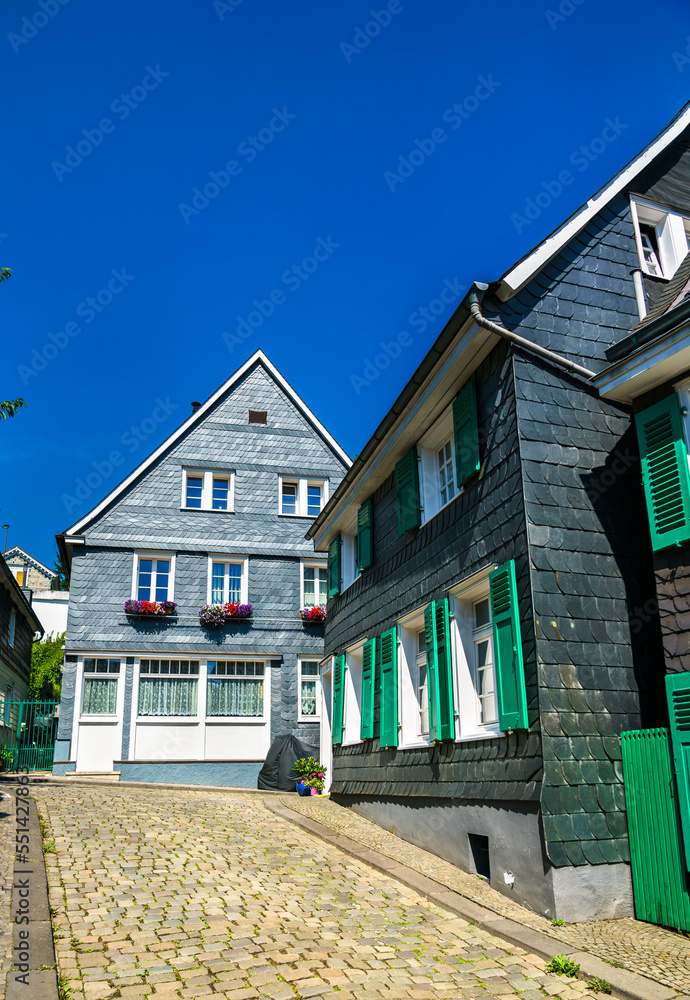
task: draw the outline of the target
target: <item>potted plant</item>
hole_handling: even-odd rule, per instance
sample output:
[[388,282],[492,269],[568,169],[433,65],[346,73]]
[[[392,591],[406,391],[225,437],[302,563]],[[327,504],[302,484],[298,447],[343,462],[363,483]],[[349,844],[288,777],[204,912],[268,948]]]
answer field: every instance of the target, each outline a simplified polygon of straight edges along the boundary
[[300,795],[319,795],[323,790],[326,771],[326,767],[312,756],[307,758],[301,758],[296,761],[294,765],[295,772],[300,776],[300,780],[296,784],[296,789]]
[[305,607],[300,610],[300,615],[303,622],[311,624],[321,624],[325,623],[326,617],[326,608],[323,606],[314,606],[312,607]]
[[126,614],[131,615],[151,617],[166,617],[174,614],[177,606],[175,602],[167,601],[162,602],[133,600],[127,600],[124,604],[124,610]]
[[241,620],[249,618],[252,615],[253,609],[251,604],[242,604],[234,602],[221,605],[206,605],[199,610],[198,614],[201,624],[206,627],[216,628],[221,626],[232,620]]
[[252,615],[253,609],[251,604],[244,604],[237,602],[223,604],[223,608],[228,619],[239,618],[246,618]]

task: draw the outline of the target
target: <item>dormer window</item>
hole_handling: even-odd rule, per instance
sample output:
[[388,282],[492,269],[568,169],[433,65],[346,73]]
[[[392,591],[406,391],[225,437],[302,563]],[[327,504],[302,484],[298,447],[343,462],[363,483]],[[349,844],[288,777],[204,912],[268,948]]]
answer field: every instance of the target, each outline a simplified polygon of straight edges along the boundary
[[690,233],[690,218],[635,198],[631,203],[631,212],[633,220],[641,268],[648,275],[667,280],[671,278],[688,252],[688,237]]

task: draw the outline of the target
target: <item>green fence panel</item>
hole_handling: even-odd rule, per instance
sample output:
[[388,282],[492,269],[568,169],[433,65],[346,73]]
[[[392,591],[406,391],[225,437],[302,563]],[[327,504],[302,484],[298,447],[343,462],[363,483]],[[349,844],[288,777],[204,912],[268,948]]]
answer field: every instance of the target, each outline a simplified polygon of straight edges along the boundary
[[6,771],[27,767],[31,770],[52,771],[55,740],[57,736],[59,701],[26,701],[7,701],[0,704],[0,762]]
[[621,743],[636,918],[659,925],[690,932],[690,888],[684,853],[677,792],[671,754],[669,730],[662,728],[621,733]]

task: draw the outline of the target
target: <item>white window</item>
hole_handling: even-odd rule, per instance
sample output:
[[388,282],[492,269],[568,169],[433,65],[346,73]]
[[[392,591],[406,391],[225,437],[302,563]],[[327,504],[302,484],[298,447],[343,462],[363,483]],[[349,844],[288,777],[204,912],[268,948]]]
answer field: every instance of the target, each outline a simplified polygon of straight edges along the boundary
[[341,592],[351,585],[358,577],[359,573],[357,563],[357,521],[356,517],[348,523],[343,529],[341,533]]
[[320,564],[302,564],[302,584],[301,607],[326,606],[328,598],[327,571],[327,566]]
[[147,601],[164,602],[173,600],[173,590],[174,556],[139,553],[135,554],[132,593],[133,598],[140,601]]
[[424,627],[423,610],[418,610],[400,622],[398,627],[399,641],[398,647],[399,683],[399,746],[403,748],[429,745],[429,709],[427,660]]
[[671,278],[688,252],[688,236],[690,232],[690,218],[635,198],[631,203],[631,211],[642,270],[650,275],[667,279]]
[[207,510],[232,512],[234,508],[234,473],[230,472],[211,471],[183,470],[183,477],[182,508],[187,509]]
[[16,610],[13,608],[10,613],[9,630],[8,642],[10,647],[14,647],[15,642],[16,622]]
[[361,707],[362,685],[362,659],[363,641],[355,646],[345,652],[345,668],[343,674],[343,722],[342,745],[361,743]]
[[139,669],[138,712],[139,717],[188,717],[197,715],[199,661],[183,659],[141,659]]
[[117,702],[118,678],[120,671],[120,660],[103,658],[83,658],[83,674],[82,715],[115,715]]
[[317,660],[299,660],[299,721],[317,721],[320,717],[319,692],[319,666]]
[[419,734],[428,736],[429,730],[428,674],[427,669],[427,655],[424,630],[418,631],[416,665],[416,691],[417,707],[419,714]]
[[493,644],[493,634],[487,569],[453,590],[451,598],[451,609],[453,616],[451,627],[452,645],[456,670],[456,681],[458,717],[458,738],[463,739],[481,738],[499,734],[496,694],[495,667]]
[[206,712],[207,717],[240,718],[263,718],[265,713],[264,681],[265,663],[253,661],[220,660],[207,662],[207,689]]
[[301,479],[281,476],[279,480],[279,514],[289,516],[316,517],[320,513],[328,498],[328,480]]
[[422,523],[426,522],[457,496],[456,473],[453,437],[452,405],[443,414],[419,442],[417,447],[419,463],[420,483],[420,497],[422,508]]
[[210,556],[209,563],[208,598],[207,603],[215,605],[229,603],[248,603],[248,559],[240,557],[231,558],[220,556]]

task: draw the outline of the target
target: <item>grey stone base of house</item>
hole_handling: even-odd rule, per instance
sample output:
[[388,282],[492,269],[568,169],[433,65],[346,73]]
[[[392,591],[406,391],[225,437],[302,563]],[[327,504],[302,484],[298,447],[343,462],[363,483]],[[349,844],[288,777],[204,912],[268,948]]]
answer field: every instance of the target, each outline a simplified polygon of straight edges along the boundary
[[52,770],[52,774],[58,776],[63,776],[66,774],[75,772],[76,768],[76,762],[54,762]]
[[120,771],[120,781],[158,782],[224,786],[256,789],[258,775],[263,765],[263,761],[114,761],[114,770]]
[[[351,796],[332,792],[333,799],[386,829],[466,871],[483,874],[488,861],[491,887],[544,916],[569,922],[634,916],[629,866],[623,864],[554,868],[546,856],[540,825],[538,804],[513,802],[493,803],[446,799]],[[483,849],[488,840],[488,859]]]

